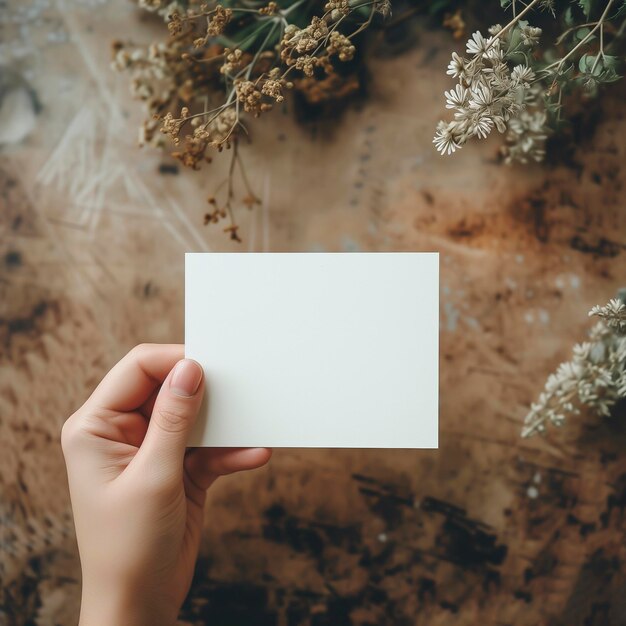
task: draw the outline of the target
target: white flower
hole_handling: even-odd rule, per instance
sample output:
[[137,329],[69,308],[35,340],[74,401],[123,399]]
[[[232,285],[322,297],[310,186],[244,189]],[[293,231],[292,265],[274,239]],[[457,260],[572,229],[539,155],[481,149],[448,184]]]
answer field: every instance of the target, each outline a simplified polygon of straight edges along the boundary
[[473,109],[486,109],[491,106],[494,100],[494,95],[491,89],[486,85],[482,83],[478,83],[471,91],[469,107]]
[[466,73],[467,59],[460,56],[455,52],[452,52],[452,58],[447,69],[447,74],[455,78],[464,77]]
[[444,93],[446,100],[446,108],[452,109],[466,106],[468,101],[468,89],[459,84],[457,84],[454,90],[446,91]]
[[486,115],[482,115],[475,119],[473,129],[474,134],[480,138],[484,139],[490,133],[494,126],[494,121],[490,116]]
[[474,115],[473,111],[466,107],[461,107],[456,109],[454,116],[457,128],[457,134],[461,134],[465,132],[468,122],[472,119]]
[[[501,149],[507,163],[516,160],[526,162],[530,160],[541,161],[545,154],[545,119],[539,114],[528,114],[526,109],[539,107],[539,85],[535,84],[536,76],[529,64],[512,65],[507,48],[501,41],[502,27],[498,23],[489,28],[490,37],[486,37],[479,31],[474,32],[466,43],[467,58],[453,52],[446,73],[458,80],[454,88],[444,92],[446,108],[454,111],[453,122],[440,123],[433,141],[441,154],[450,154],[473,138],[485,139],[495,127],[501,133],[505,133],[505,144]],[[538,37],[541,31],[522,22],[517,27],[518,36],[523,29],[525,38]],[[510,44],[511,37],[503,39]]]
[[492,38],[486,39],[484,38],[480,31],[476,31],[468,41],[466,46],[466,50],[468,54],[481,56],[485,54],[490,47],[492,42]]
[[504,61],[505,55],[504,51],[500,47],[499,40],[495,40],[488,49],[483,56],[493,62],[498,62],[502,63]]
[[509,88],[510,82],[510,77],[509,68],[506,63],[500,61],[492,62],[492,67],[483,69],[482,73],[487,82],[499,90],[505,90]]
[[524,45],[531,47],[535,46],[538,43],[540,35],[542,34],[542,29],[537,27],[533,27],[525,23],[520,29],[521,38]]
[[434,137],[433,141],[438,151],[443,155],[449,155],[456,151],[461,146],[457,142],[453,132],[453,128],[451,124],[440,124]]
[[535,77],[534,72],[526,65],[516,65],[513,69],[511,73],[511,80],[515,83],[522,83],[527,84],[531,82]]
[[608,305],[601,307],[595,305],[588,315],[593,316],[597,316],[606,321],[608,327],[619,333],[626,333],[626,305],[618,299],[616,298],[609,301]]
[[[611,321],[624,321],[626,310],[620,300],[614,300],[604,307],[593,307],[591,315],[609,316],[590,331],[590,340],[574,346],[572,360],[559,366],[554,374],[550,375],[546,383],[544,391],[540,394],[537,402],[532,404],[526,418],[522,436],[529,436],[537,432],[543,432],[547,423],[561,425],[567,416],[580,413],[580,407],[585,406],[593,410],[600,416],[610,416],[612,407],[621,399],[626,397],[626,337],[620,331],[620,326],[611,326]],[[528,157],[532,159],[534,147],[526,147],[529,152]],[[622,332],[626,327],[621,327]]]
[[504,133],[507,129],[506,123],[505,123],[504,119],[500,116],[494,116],[493,119],[494,122],[496,127],[500,133]]

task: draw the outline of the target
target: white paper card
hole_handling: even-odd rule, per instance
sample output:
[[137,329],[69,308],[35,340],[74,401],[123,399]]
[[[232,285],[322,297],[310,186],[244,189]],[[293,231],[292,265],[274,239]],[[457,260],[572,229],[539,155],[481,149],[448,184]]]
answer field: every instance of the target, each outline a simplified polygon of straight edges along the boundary
[[430,448],[438,447],[438,341],[439,261],[437,253],[191,253],[186,255],[185,321],[185,355],[198,361],[204,368],[207,384],[206,400],[190,440],[191,446],[260,447]]

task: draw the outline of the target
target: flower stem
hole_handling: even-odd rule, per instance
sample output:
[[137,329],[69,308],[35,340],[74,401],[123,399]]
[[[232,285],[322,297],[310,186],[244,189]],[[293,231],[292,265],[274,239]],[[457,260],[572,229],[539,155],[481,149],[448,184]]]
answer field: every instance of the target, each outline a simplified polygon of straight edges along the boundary
[[607,4],[603,12],[595,26],[580,42],[561,59],[547,66],[547,67],[542,70],[548,72],[554,67],[556,67],[555,74],[559,74],[566,60],[572,56],[578,49],[588,42],[598,28],[600,28],[604,22],[610,8],[614,2],[614,0],[608,0]]

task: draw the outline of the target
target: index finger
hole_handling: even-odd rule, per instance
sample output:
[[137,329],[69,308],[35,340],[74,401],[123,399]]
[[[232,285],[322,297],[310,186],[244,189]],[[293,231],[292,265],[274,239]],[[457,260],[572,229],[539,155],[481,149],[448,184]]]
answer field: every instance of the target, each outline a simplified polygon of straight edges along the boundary
[[86,404],[109,410],[126,412],[139,408],[165,379],[176,363],[184,357],[184,346],[180,344],[142,344],[135,347],[113,367],[93,392]]

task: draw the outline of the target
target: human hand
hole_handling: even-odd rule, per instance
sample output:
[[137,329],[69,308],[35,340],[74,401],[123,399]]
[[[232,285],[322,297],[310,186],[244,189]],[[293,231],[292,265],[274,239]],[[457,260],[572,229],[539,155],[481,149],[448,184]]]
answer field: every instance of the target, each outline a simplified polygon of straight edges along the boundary
[[218,476],[261,466],[269,460],[272,451],[264,448],[202,448],[186,450],[186,442],[202,400],[204,385],[202,369],[195,361],[183,360],[183,345],[144,344],[135,348],[110,371],[83,406],[65,422],[62,432],[62,445],[65,458],[83,577],[80,626],[173,625],[190,586],[200,541],[206,491]]

